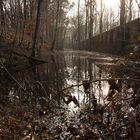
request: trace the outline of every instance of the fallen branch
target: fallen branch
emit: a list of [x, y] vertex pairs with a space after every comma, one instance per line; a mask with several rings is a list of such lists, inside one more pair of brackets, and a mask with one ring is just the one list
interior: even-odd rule
[[46, 63], [46, 61], [40, 59], [35, 57], [30, 56], [23, 54], [21, 54], [15, 51], [13, 51], [11, 52], [19, 56], [28, 58], [34, 61], [37, 61], [41, 63]]
[[39, 85], [40, 85], [45, 94], [47, 95], [47, 93], [44, 86], [43, 86], [41, 82], [37, 81], [35, 82]]
[[10, 74], [10, 73], [5, 66], [2, 61], [2, 59], [0, 59], [0, 62], [2, 66], [7, 73], [11, 78], [11, 80], [12, 78], [14, 82], [15, 81], [19, 86], [21, 88], [25, 91], [26, 90], [19, 82], [19, 81], [14, 78], [13, 75]]

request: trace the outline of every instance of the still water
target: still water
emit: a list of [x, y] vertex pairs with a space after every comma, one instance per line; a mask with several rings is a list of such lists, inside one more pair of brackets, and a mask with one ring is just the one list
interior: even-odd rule
[[[122, 120], [125, 118], [133, 118], [130, 116], [136, 116], [139, 111], [139, 93], [140, 89], [139, 83], [140, 69], [132, 62], [126, 64], [124, 59], [119, 57], [96, 53], [76, 51], [65, 51], [61, 52], [55, 52], [51, 54], [42, 53], [42, 57], [46, 62], [46, 63], [39, 65], [23, 71], [24, 70], [12, 74], [16, 81], [12, 79], [7, 73], [1, 73], [1, 77], [3, 77], [7, 80], [1, 80], [1, 94], [0, 99], [2, 108], [4, 108], [4, 114], [1, 113], [1, 120], [5, 125], [9, 120], [9, 124], [13, 123], [13, 119], [20, 126], [22, 122], [25, 126], [29, 127], [28, 129], [38, 134], [36, 131], [41, 129], [45, 127], [51, 132], [56, 126], [60, 126], [65, 129], [68, 123], [73, 123], [74, 126], [76, 123], [78, 128], [81, 124], [81, 120], [83, 125], [85, 124], [89, 127], [96, 130], [96, 124], [94, 129], [91, 122], [95, 123], [96, 122], [101, 123], [106, 126], [107, 125], [112, 124], [112, 130], [114, 126], [120, 127], [121, 123], [125, 123]], [[127, 135], [124, 131], [122, 135]], [[67, 130], [65, 130], [65, 135], [67, 134]], [[103, 134], [105, 130], [101, 130]], [[109, 81], [110, 78], [114, 80]], [[13, 131], [13, 129], [8, 131]]]
[[[89, 103], [91, 98], [94, 96], [97, 98], [98, 103], [102, 104], [106, 104], [106, 97], [108, 93], [109, 87], [109, 85], [107, 81], [102, 81], [101, 83], [100, 79], [117, 78], [122, 78], [134, 76], [135, 74], [131, 69], [123, 67], [120, 63], [122, 63], [124, 59], [114, 56], [110, 56], [102, 54], [97, 53], [85, 52], [86, 53], [80, 52], [65, 51], [63, 52], [56, 52], [56, 53], [45, 56], [46, 63], [38, 66], [36, 68], [36, 74], [37, 80], [43, 83], [45, 83], [45, 88], [47, 95], [45, 96], [49, 96], [49, 99], [54, 101], [55, 102], [59, 105], [65, 106], [65, 103], [61, 104], [62, 103], [62, 99], [66, 97], [67, 99], [67, 95], [70, 95], [75, 96], [81, 106], [83, 105], [81, 104]], [[67, 87], [74, 85], [78, 85], [83, 83], [83, 81], [87, 80], [92, 81], [96, 80], [97, 79], [100, 81], [96, 82], [92, 82], [90, 85], [90, 93], [85, 93], [83, 85], [77, 86], [72, 87], [67, 89]], [[72, 102], [71, 102], [66, 106], [72, 111], [76, 111], [79, 107]]]
[[[49, 94], [50, 98], [55, 98], [56, 94], [64, 94], [58, 92], [61, 91], [66, 88], [72, 85], [77, 85], [82, 83], [83, 81], [88, 80], [92, 81], [98, 79], [107, 78], [111, 77], [111, 73], [106, 72], [102, 67], [107, 67], [104, 65], [114, 65], [110, 62], [114, 59], [110, 57], [104, 57], [106, 56], [92, 53], [86, 54], [82, 54], [71, 52], [59, 52], [61, 53], [56, 53], [52, 55], [48, 55], [46, 59], [47, 63], [41, 65], [37, 67], [36, 71], [38, 75], [39, 79], [38, 80], [44, 82], [46, 81], [47, 85], [47, 89], [46, 89]], [[105, 82], [107, 81], [101, 82], [93, 83], [91, 85], [90, 91], [91, 97], [94, 93], [98, 99], [98, 101], [103, 103], [103, 99], [106, 97], [108, 90], [109, 86], [107, 82]], [[88, 97], [86, 93], [85, 93], [82, 85], [80, 86], [75, 86], [64, 91], [66, 95], [67, 94], [75, 96], [79, 103], [82, 104], [88, 102], [90, 96]], [[76, 107], [72, 102], [67, 106], [72, 109], [76, 110], [78, 107]], [[57, 92], [54, 94], [53, 96], [53, 92]]]

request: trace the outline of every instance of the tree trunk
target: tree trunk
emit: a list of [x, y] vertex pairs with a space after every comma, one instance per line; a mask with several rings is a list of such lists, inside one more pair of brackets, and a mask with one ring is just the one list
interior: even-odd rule
[[20, 39], [19, 47], [21, 45], [24, 38], [24, 34], [26, 25], [27, 11], [26, 12], [27, 6], [26, 5], [27, 1], [25, 0], [23, 0], [24, 9], [23, 12], [24, 10], [23, 16], [24, 14], [24, 18], [22, 30], [21, 41]]
[[93, 35], [93, 16], [94, 12], [93, 14], [94, 10], [93, 12], [94, 8], [93, 0], [90, 0], [90, 24], [89, 37], [90, 44], [90, 48], [91, 50], [92, 43], [91, 43]]
[[125, 0], [120, 0], [120, 26], [124, 25], [126, 21], [125, 16]]
[[132, 19], [132, 4], [133, 0], [130, 0], [129, 5], [129, 21], [133, 20]]
[[120, 34], [121, 40], [121, 47], [120, 45], [121, 49], [121, 53], [123, 54], [124, 53], [125, 39], [125, 24], [126, 20], [125, 15], [125, 0], [120, 0], [120, 27], [121, 31], [120, 32], [121, 36]]
[[84, 11], [86, 11], [86, 15], [85, 26], [85, 41], [87, 38], [87, 21], [88, 13], [87, 9], [88, 11], [87, 4], [87, 0], [85, 0], [85, 6], [86, 10]]
[[4, 24], [4, 17], [3, 4], [3, 0], [0, 0], [0, 23], [2, 27]]
[[48, 17], [49, 13], [48, 15], [49, 9], [48, 10], [49, 6], [50, 0], [46, 0], [46, 4], [45, 2], [46, 8], [46, 35], [45, 40], [50, 40], [49, 37], [49, 29], [48, 24], [49, 20], [48, 22]]
[[33, 56], [35, 56], [36, 48], [37, 36], [40, 22], [40, 14], [41, 4], [43, 0], [38, 0], [37, 14], [36, 19], [36, 23], [35, 27], [33, 40], [32, 47], [32, 52], [31, 56], [35, 57]]
[[56, 20], [55, 29], [54, 38], [52, 42], [51, 49], [51, 51], [53, 51], [56, 43], [57, 33], [58, 29], [58, 25], [59, 13], [60, 4], [60, 0], [57, 0], [57, 7], [56, 16]]
[[78, 49], [80, 49], [80, 34], [81, 36], [80, 29], [80, 0], [78, 0]]
[[140, 2], [139, 4], [138, 0], [135, 0], [139, 9], [140, 9]]
[[103, 31], [103, 1], [101, 0], [101, 8], [100, 13], [101, 11], [100, 18], [100, 33], [104, 32]]

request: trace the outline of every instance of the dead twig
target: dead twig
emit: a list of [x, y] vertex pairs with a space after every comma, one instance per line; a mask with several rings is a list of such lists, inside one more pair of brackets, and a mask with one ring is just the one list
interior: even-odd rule
[[20, 84], [18, 80], [14, 78], [14, 77], [7, 69], [3, 63], [1, 59], [0, 58], [0, 62], [2, 66], [4, 69], [14, 82], [16, 82], [19, 86], [21, 88], [25, 91], [25, 88]]
[[46, 95], [47, 95], [47, 93], [45, 89], [45, 88], [40, 81], [36, 81], [36, 83], [40, 85]]

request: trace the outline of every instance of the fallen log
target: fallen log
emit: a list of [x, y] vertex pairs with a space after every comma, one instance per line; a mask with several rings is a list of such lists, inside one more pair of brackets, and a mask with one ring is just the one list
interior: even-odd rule
[[17, 51], [12, 51], [12, 53], [21, 57], [23, 57], [27, 58], [32, 61], [35, 61], [41, 63], [46, 63], [46, 61], [32, 56], [30, 56], [16, 52]]

